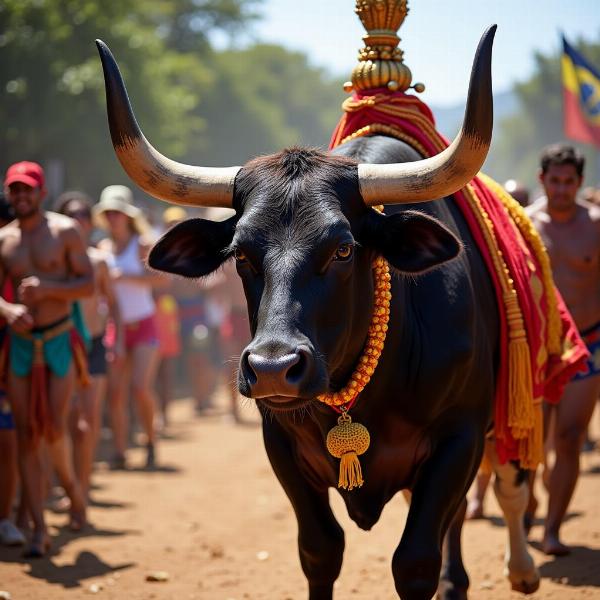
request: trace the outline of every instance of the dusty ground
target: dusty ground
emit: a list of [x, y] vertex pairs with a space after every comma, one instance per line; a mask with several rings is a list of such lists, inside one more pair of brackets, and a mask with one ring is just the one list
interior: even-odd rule
[[[296, 600], [306, 598], [306, 587], [296, 554], [296, 526], [292, 511], [268, 465], [258, 425], [235, 426], [219, 415], [196, 419], [185, 401], [174, 406], [174, 422], [160, 448], [161, 471], [150, 473], [134, 469], [144, 459], [141, 450], [131, 450], [132, 471], [115, 473], [99, 466], [90, 517], [93, 527], [79, 537], [64, 530], [65, 516], [49, 514], [54, 549], [48, 558], [35, 562], [23, 562], [17, 549], [0, 549], [0, 590], [9, 591], [14, 600], [51, 600], [95, 597], [110, 599]], [[582, 475], [564, 532], [564, 541], [574, 546], [573, 555], [559, 559], [547, 558], [536, 549], [542, 531], [539, 524], [532, 529], [532, 553], [544, 579], [540, 590], [532, 599], [559, 599], [600, 598], [600, 518], [597, 511], [600, 494], [600, 452], [584, 455]], [[363, 533], [349, 521], [335, 492], [331, 499], [347, 536], [346, 558], [336, 590], [338, 599], [395, 599], [389, 562], [407, 513], [401, 496], [390, 503], [373, 532]], [[471, 578], [471, 598], [486, 600], [514, 600], [521, 596], [510, 592], [502, 576], [502, 559], [505, 534], [498, 508], [491, 493], [487, 501], [489, 520], [467, 523], [464, 532], [465, 559]], [[165, 570], [170, 575], [167, 582], [147, 582], [147, 574]], [[247, 406], [243, 414], [256, 424], [257, 414]]]

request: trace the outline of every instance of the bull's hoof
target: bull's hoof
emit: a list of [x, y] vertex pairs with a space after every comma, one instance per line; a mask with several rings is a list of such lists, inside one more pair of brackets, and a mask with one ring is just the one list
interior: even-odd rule
[[527, 595], [532, 594], [537, 591], [540, 585], [540, 581], [538, 578], [537, 580], [530, 582], [524, 580], [518, 581], [511, 581], [511, 590], [519, 592]]
[[538, 590], [540, 583], [540, 574], [535, 566], [532, 571], [511, 572], [505, 569], [505, 574], [511, 585], [511, 590], [526, 594], [531, 594]]

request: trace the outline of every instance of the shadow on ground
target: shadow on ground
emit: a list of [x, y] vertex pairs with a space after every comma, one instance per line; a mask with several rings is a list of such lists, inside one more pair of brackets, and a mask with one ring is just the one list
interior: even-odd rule
[[[556, 583], [571, 587], [588, 586], [600, 587], [600, 550], [579, 546], [571, 546], [571, 554], [561, 557], [548, 557], [548, 561], [538, 566], [542, 577], [550, 579]], [[532, 544], [535, 548], [538, 544]], [[568, 598], [568, 594], [563, 597]]]
[[98, 577], [133, 567], [137, 563], [126, 563], [118, 565], [111, 565], [106, 563], [95, 554], [88, 551], [82, 551], [77, 556], [74, 564], [58, 565], [54, 564], [51, 558], [40, 559], [30, 562], [30, 570], [26, 573], [31, 577], [42, 580], [52, 584], [58, 584], [65, 588], [75, 588], [81, 586], [84, 580]]

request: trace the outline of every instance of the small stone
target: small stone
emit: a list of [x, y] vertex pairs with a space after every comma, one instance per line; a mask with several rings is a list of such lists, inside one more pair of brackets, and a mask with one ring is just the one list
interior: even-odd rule
[[256, 556], [258, 560], [263, 561], [267, 560], [269, 557], [269, 552], [264, 550], [257, 552]]
[[223, 558], [225, 554], [223, 547], [218, 545], [211, 546], [209, 552], [210, 558], [214, 559]]
[[102, 587], [101, 585], [96, 583], [93, 583], [89, 585], [88, 590], [90, 593], [95, 594], [99, 593], [102, 589]]
[[11, 600], [11, 594], [7, 591], [0, 590], [0, 600]]
[[170, 577], [169, 573], [165, 571], [154, 571], [146, 575], [146, 581], [153, 582], [164, 582], [169, 581]]

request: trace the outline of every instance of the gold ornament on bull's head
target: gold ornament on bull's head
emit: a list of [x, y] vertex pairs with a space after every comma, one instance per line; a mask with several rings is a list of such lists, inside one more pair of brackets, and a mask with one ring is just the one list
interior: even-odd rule
[[424, 91], [425, 87], [422, 83], [412, 84], [412, 74], [409, 68], [403, 63], [403, 52], [398, 46], [400, 39], [397, 34], [408, 12], [407, 0], [356, 0], [356, 12], [367, 32], [363, 39], [365, 45], [359, 52], [358, 58], [359, 62], [352, 72], [352, 80], [344, 84], [344, 91], [364, 91], [376, 88], [386, 87], [393, 92], [404, 92], [412, 87], [415, 91], [420, 92]]

